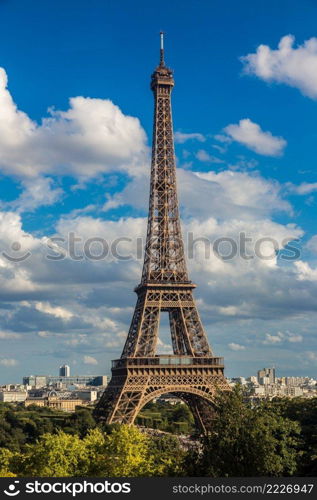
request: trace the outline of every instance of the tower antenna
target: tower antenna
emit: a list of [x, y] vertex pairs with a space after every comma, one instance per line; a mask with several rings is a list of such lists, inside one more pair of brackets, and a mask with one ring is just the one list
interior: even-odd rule
[[162, 31], [160, 31], [160, 66], [164, 66], [165, 65], [164, 58], [164, 32]]

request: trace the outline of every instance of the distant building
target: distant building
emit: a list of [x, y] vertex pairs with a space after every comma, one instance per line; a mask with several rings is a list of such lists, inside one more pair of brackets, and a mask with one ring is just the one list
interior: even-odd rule
[[48, 386], [52, 385], [53, 386], [59, 383], [63, 384], [65, 386], [73, 385], [94, 386], [107, 386], [107, 376], [101, 375], [102, 376], [92, 375], [76, 375], [74, 376], [47, 376], [47, 384]]
[[97, 386], [107, 386], [107, 376], [103, 375], [86, 375], [64, 376], [44, 376], [32, 375], [27, 377], [23, 377], [23, 384], [30, 387], [35, 388], [39, 388], [51, 386], [57, 386], [66, 387], [70, 385]]
[[25, 406], [36, 405], [36, 406], [53, 408], [59, 410], [73, 412], [77, 406], [85, 406], [90, 404], [97, 400], [98, 395], [98, 391], [94, 389], [90, 389], [82, 389], [71, 391], [43, 390], [35, 389], [29, 392], [28, 396], [25, 402]]
[[264, 384], [253, 387], [251, 393], [251, 397], [254, 396], [260, 398], [266, 398], [271, 399], [275, 397], [288, 397], [290, 398], [303, 396], [303, 388], [296, 386], [289, 386], [273, 384]]
[[303, 395], [303, 390], [301, 387], [297, 386], [288, 386], [286, 392], [285, 390], [285, 395], [286, 395], [290, 397], [299, 397]]
[[59, 375], [62, 377], [69, 377], [70, 375], [70, 367], [67, 365], [66, 364], [62, 365], [59, 369]]
[[292, 387], [303, 385], [306, 383], [307, 383], [308, 379], [307, 377], [296, 377], [292, 376], [290, 377], [286, 377], [286, 385], [289, 386], [294, 386]]
[[52, 408], [58, 410], [70, 412], [74, 412], [77, 406], [82, 406], [88, 403], [78, 399], [62, 399], [55, 396], [53, 397], [45, 396], [47, 397], [32, 397], [25, 400], [25, 407], [29, 406], [34, 405], [42, 407], [47, 407]]
[[275, 383], [275, 368], [262, 368], [264, 369], [258, 371], [257, 374], [257, 378], [258, 382], [260, 385], [273, 384]]
[[237, 385], [235, 384], [245, 385], [247, 382], [245, 378], [246, 377], [239, 377], [231, 378], [230, 383], [230, 385]]
[[25, 391], [13, 391], [15, 390], [10, 391], [4, 390], [5, 391], [0, 391], [0, 400], [1, 402], [12, 403], [23, 402], [26, 400], [27, 396], [27, 392]]
[[255, 386], [252, 391], [252, 394], [259, 395], [265, 395], [265, 387], [261, 386]]
[[154, 403], [158, 401], [160, 402], [167, 403], [171, 405], [182, 404], [184, 404], [184, 401], [174, 395], [175, 394], [169, 393], [167, 393], [162, 395], [157, 398], [155, 398], [152, 400]]
[[30, 375], [31, 376], [23, 377], [23, 385], [32, 387], [37, 388], [45, 387], [47, 384], [47, 378], [46, 376]]
[[75, 398], [77, 398], [81, 400], [82, 401], [93, 402], [97, 400], [98, 395], [98, 391], [96, 390], [80, 390], [78, 391], [74, 391], [73, 396]]

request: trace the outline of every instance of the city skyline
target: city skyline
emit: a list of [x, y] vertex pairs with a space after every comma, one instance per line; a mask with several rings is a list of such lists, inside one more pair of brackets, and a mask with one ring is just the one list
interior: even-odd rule
[[[261, 366], [276, 366], [281, 375], [316, 376], [317, 346], [315, 326], [317, 299], [317, 237], [315, 221], [317, 181], [315, 167], [317, 132], [314, 119], [317, 95], [317, 37], [310, 12], [317, 9], [307, 1], [307, 9], [298, 20], [295, 2], [287, 2], [287, 12], [269, 0], [252, 24], [251, 1], [238, 8], [232, 0], [226, 14], [219, 3], [185, 1], [182, 22], [177, 21], [178, 0], [169, 8], [168, 23], [155, 7], [138, 0], [135, 13], [127, 1], [120, 8], [93, 0], [88, 8], [83, 1], [70, 1], [61, 14], [59, 1], [44, 6], [37, 0], [27, 7], [19, 0], [14, 5], [0, 2], [0, 13], [5, 25], [0, 37], [0, 159], [1, 191], [0, 222], [1, 236], [0, 383], [13, 382], [38, 366], [41, 373], [67, 361], [73, 371], [110, 373], [110, 361], [121, 354], [135, 302], [133, 288], [140, 278], [142, 259], [136, 255], [137, 241], [144, 240], [149, 188], [152, 108], [149, 78], [158, 58], [158, 30], [166, 30], [166, 64], [175, 71], [176, 86], [173, 95], [173, 113], [182, 222], [185, 240], [204, 238], [210, 242], [228, 242], [223, 258], [236, 242], [240, 248], [231, 259], [222, 259], [214, 253], [206, 259], [204, 244], [186, 248], [190, 278], [199, 285], [195, 297], [213, 350], [225, 359], [225, 376], [254, 374]], [[117, 241], [115, 251], [103, 259], [95, 258], [86, 240], [95, 239], [95, 252], [100, 253], [100, 237], [110, 245]], [[160, 351], [170, 353], [167, 320], [161, 321]], [[70, 238], [81, 238], [76, 251], [86, 251], [80, 257], [67, 254]], [[295, 259], [283, 259], [288, 243], [299, 249]], [[22, 47], [31, 25], [33, 29], [22, 56]], [[283, 28], [274, 18], [283, 12]], [[253, 250], [262, 241], [263, 256]], [[63, 247], [66, 256], [54, 259]], [[14, 16], [18, 7], [25, 15]], [[21, 35], [17, 41], [14, 34], [19, 28]], [[270, 19], [269, 29], [261, 20]]]

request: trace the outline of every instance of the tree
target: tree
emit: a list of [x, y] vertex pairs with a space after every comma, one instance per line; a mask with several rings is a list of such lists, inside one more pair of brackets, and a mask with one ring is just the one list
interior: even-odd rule
[[85, 449], [82, 442], [78, 436], [69, 435], [61, 431], [56, 434], [45, 434], [34, 444], [26, 445], [25, 449], [25, 453], [16, 457], [12, 465], [14, 471], [18, 474], [29, 476], [35, 476], [48, 477], [46, 476], [60, 477], [75, 476], [78, 470], [81, 470], [81, 466], [85, 459]]
[[64, 431], [66, 430], [71, 433], [79, 433], [80, 437], [84, 437], [87, 435], [88, 431], [96, 427], [96, 422], [92, 415], [92, 410], [84, 408], [76, 408], [76, 411], [71, 415], [66, 423], [67, 427], [65, 427]]
[[292, 399], [284, 398], [275, 398], [266, 405], [269, 410], [274, 412], [283, 417], [300, 423], [301, 431], [298, 455], [298, 467], [297, 474], [307, 476], [317, 476], [317, 397], [309, 399], [305, 399], [297, 397]]
[[[231, 392], [218, 395], [215, 402], [217, 408], [212, 432], [204, 441], [202, 454], [195, 452], [189, 455], [186, 462], [192, 475], [207, 475], [215, 477], [224, 476], [234, 476], [238, 477], [253, 476], [273, 476], [292, 475], [296, 470], [297, 463], [296, 459], [300, 428], [299, 424], [281, 416], [264, 407], [252, 408], [243, 402], [241, 388], [237, 388]], [[194, 459], [194, 466], [189, 465]]]
[[181, 449], [179, 439], [172, 435], [167, 434], [160, 436], [152, 436], [149, 442], [150, 454], [153, 455], [157, 473], [155, 475], [172, 476], [180, 476], [184, 475], [183, 462], [186, 454], [184, 450]]
[[107, 459], [105, 473], [111, 477], [130, 476], [142, 476], [153, 475], [154, 470], [154, 457], [150, 455], [149, 444], [149, 439], [146, 435], [142, 433], [134, 426], [121, 425], [120, 427], [114, 428], [111, 434], [105, 436], [105, 441], [104, 454]]
[[2, 450], [2, 462], [0, 454], [0, 471], [6, 474], [12, 473], [19, 476], [64, 477], [88, 476], [93, 477], [103, 476], [120, 477], [154, 476], [171, 474], [175, 475], [177, 464], [176, 457], [171, 456], [171, 447], [172, 443], [167, 440], [161, 441], [160, 454], [157, 447], [151, 447], [151, 438], [140, 432], [135, 426], [115, 425], [110, 429], [108, 435], [97, 428], [93, 429], [82, 439], [77, 435], [67, 434], [60, 430], [57, 434], [43, 434], [35, 444], [27, 444], [23, 453], [14, 453], [7, 450]]
[[15, 477], [15, 474], [10, 471], [11, 463], [12, 460], [15, 454], [11, 451], [5, 448], [0, 448], [0, 477]]

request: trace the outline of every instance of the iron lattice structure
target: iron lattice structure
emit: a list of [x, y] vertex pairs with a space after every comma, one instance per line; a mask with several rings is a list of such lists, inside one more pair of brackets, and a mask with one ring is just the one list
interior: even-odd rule
[[[152, 399], [166, 393], [175, 393], [189, 405], [194, 415], [197, 424], [204, 432], [208, 428], [212, 414], [213, 401], [216, 390], [229, 390], [223, 371], [223, 358], [214, 357], [210, 347], [193, 298], [193, 290], [196, 286], [188, 278], [183, 241], [181, 231], [176, 182], [176, 170], [173, 135], [171, 103], [171, 94], [174, 84], [173, 73], [164, 63], [163, 35], [161, 35], [160, 63], [152, 75], [151, 82], [155, 105], [153, 135], [149, 209], [145, 255], [141, 283], [135, 288], [138, 298], [127, 339], [120, 359], [112, 362], [112, 378], [95, 411], [96, 417], [110, 423], [118, 422], [131, 424], [142, 407]], [[174, 354], [169, 356], [156, 355], [160, 315], [163, 310], [168, 312]]]

